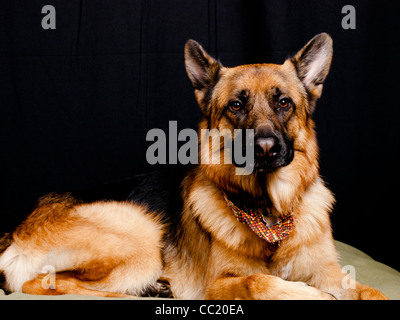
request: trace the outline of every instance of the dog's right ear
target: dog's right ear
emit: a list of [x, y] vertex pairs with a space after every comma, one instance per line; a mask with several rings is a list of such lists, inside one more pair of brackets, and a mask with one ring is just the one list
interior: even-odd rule
[[297, 71], [299, 77], [305, 86], [305, 87], [314, 101], [321, 96], [323, 84], [328, 74], [332, 60], [333, 48], [332, 38], [326, 33], [321, 33], [309, 41], [291, 60]]
[[219, 77], [219, 73], [222, 67], [222, 65], [205, 51], [200, 44], [191, 39], [186, 42], [185, 49], [185, 64], [187, 73], [195, 90], [196, 98], [198, 102], [201, 106], [205, 104], [205, 99], [212, 88], [217, 82]]

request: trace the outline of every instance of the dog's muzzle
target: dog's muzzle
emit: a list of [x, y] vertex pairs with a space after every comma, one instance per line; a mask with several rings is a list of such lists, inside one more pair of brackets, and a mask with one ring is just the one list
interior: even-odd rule
[[294, 152], [293, 151], [293, 143], [287, 139], [284, 138], [282, 134], [270, 132], [266, 134], [258, 134], [256, 133], [254, 142], [255, 162], [255, 169], [261, 172], [270, 172], [280, 167], [288, 165], [293, 159]]

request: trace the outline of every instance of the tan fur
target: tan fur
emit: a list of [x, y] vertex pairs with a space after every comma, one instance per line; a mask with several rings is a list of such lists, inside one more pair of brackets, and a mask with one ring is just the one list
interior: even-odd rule
[[68, 294], [87, 295], [103, 297], [125, 298], [131, 296], [119, 293], [87, 289], [88, 283], [77, 278], [76, 274], [67, 272], [59, 272], [55, 278], [55, 288], [44, 288], [43, 281], [48, 281], [46, 280], [47, 274], [40, 274], [34, 279], [28, 281], [23, 284], [22, 291], [27, 294], [44, 295], [59, 295]]
[[[86, 281], [85, 288], [93, 290], [103, 290], [137, 295], [150, 284], [155, 284], [162, 272], [161, 241], [163, 234], [163, 227], [156, 216], [146, 213], [146, 208], [128, 203], [114, 202], [99, 202], [92, 204], [81, 204], [69, 195], [56, 195], [52, 194], [42, 199], [38, 207], [17, 229], [13, 234], [13, 242], [1, 258], [2, 268], [8, 280], [8, 290], [13, 291], [20, 291], [24, 288], [25, 292], [31, 292], [27, 285], [22, 282], [25, 276], [32, 279], [40, 274], [43, 267], [47, 265], [54, 267], [56, 272], [72, 271], [76, 279]], [[22, 270], [26, 273], [18, 275]]]
[[[322, 84], [329, 70], [332, 52], [332, 41], [328, 35], [319, 35], [312, 40], [293, 58], [281, 65], [261, 64], [226, 68], [207, 54], [196, 42], [189, 40], [185, 48], [185, 62], [189, 77], [195, 89], [195, 95], [204, 117], [198, 129], [225, 129], [232, 133], [235, 128], [250, 128], [261, 125], [270, 126], [282, 132], [293, 141], [294, 157], [290, 163], [265, 174], [236, 175], [234, 164], [200, 164], [187, 174], [182, 183], [183, 212], [174, 240], [162, 237], [166, 228], [156, 214], [147, 212], [145, 207], [129, 203], [103, 202], [85, 205], [69, 195], [50, 195], [41, 200], [38, 207], [12, 235], [12, 242], [0, 257], [0, 268], [5, 273], [9, 290], [38, 294], [90, 294], [104, 296], [139, 294], [149, 286], [155, 286], [158, 278], [169, 282], [175, 298], [194, 299], [386, 299], [385, 295], [374, 289], [357, 283], [354, 289], [342, 288], [343, 276], [333, 241], [329, 215], [335, 199], [319, 176], [318, 147], [311, 114], [316, 101], [322, 93]], [[268, 195], [272, 214], [277, 218], [293, 213], [295, 230], [278, 245], [268, 243], [235, 218], [225, 201], [222, 191], [242, 197], [256, 204], [265, 203], [265, 191]], [[240, 120], [225, 108], [243, 89], [248, 95], [249, 103], [246, 117]], [[272, 102], [277, 88], [291, 98], [295, 107], [278, 116]], [[56, 266], [56, 289], [43, 289], [41, 269], [46, 264]], [[304, 59], [304, 55], [310, 51], [313, 59]], [[223, 150], [220, 154], [222, 161], [227, 155]], [[203, 147], [199, 154], [209, 151]], [[223, 148], [221, 143], [214, 147]]]

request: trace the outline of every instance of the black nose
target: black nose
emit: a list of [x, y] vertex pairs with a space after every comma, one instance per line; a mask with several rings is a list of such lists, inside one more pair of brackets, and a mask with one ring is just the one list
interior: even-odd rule
[[268, 137], [260, 137], [255, 140], [255, 156], [259, 158], [269, 158], [271, 159], [276, 157], [280, 151], [281, 147], [277, 138], [272, 136]]

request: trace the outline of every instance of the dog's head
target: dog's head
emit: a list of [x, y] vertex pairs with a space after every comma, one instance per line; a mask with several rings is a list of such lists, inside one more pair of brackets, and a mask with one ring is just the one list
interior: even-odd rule
[[292, 58], [285, 61], [282, 65], [272, 64], [262, 64], [244, 65], [232, 68], [223, 67], [220, 62], [209, 56], [203, 48], [194, 40], [190, 40], [186, 43], [185, 52], [185, 62], [188, 75], [195, 89], [195, 95], [207, 125], [208, 129], [254, 129], [254, 135], [255, 171], [270, 172], [287, 165], [293, 160], [296, 141], [302, 133], [301, 129], [309, 125], [307, 122], [313, 111], [315, 102], [321, 95], [323, 83], [328, 73], [332, 57], [332, 40], [328, 34], [324, 33], [316, 36], [301, 50]]

